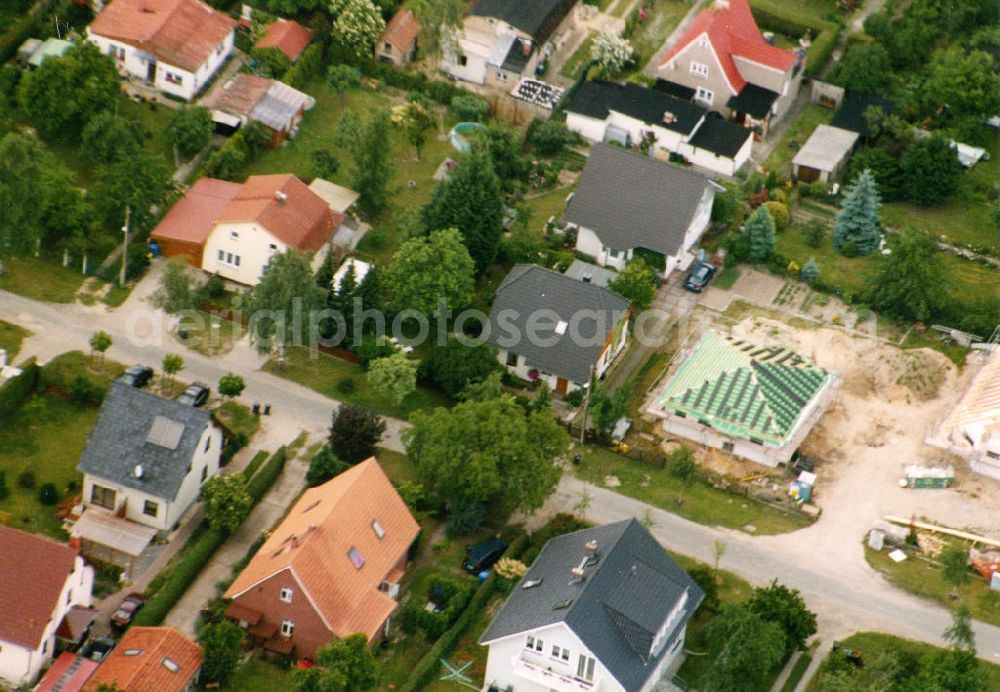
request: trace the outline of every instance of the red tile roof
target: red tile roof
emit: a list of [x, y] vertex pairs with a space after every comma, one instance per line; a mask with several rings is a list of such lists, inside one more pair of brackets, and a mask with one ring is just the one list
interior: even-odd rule
[[[81, 659], [77, 663], [77, 655], [69, 652], [63, 652], [56, 660], [39, 683], [34, 692], [79, 692], [100, 664], [90, 659]], [[72, 673], [68, 671], [75, 661], [77, 664]]]
[[259, 48], [276, 47], [292, 61], [295, 62], [309, 44], [310, 40], [310, 32], [300, 24], [293, 20], [280, 19], [266, 26], [265, 35], [256, 43], [255, 47]]
[[235, 27], [236, 21], [197, 0], [112, 0], [90, 25], [89, 32], [134, 46], [154, 55], [165, 63], [192, 72], [197, 71]]
[[235, 223], [256, 221], [286, 245], [307, 252], [318, 251], [344, 219], [344, 215], [332, 211], [325, 201], [292, 174], [275, 174], [249, 177], [239, 193], [216, 217], [216, 223]]
[[73, 570], [78, 553], [76, 549], [42, 536], [28, 533], [0, 525], [0, 556], [4, 556], [2, 573], [0, 577], [0, 642], [7, 642], [33, 650], [39, 648], [45, 630], [57, 609], [67, 579]]
[[152, 232], [151, 236], [153, 240], [170, 240], [202, 245], [207, 238], [215, 224], [215, 219], [240, 192], [243, 186], [238, 183], [203, 177], [192, 186], [181, 200], [172, 207]]
[[421, 25], [417, 21], [411, 11], [403, 9], [396, 13], [387, 25], [381, 40], [383, 42], [388, 42], [401, 52], [406, 53], [411, 47], [421, 29]]
[[[391, 574], [417, 536], [420, 527], [375, 458], [369, 458], [318, 487], [308, 489], [226, 592], [225, 598], [237, 598], [256, 584], [283, 570], [291, 569], [334, 634], [339, 637], [361, 632], [372, 639], [395, 608], [396, 602], [378, 588], [381, 581]], [[348, 555], [352, 547], [363, 564], [357, 568]], [[383, 536], [376, 534], [375, 521]]]
[[737, 57], [787, 72], [795, 64], [797, 57], [794, 52], [773, 46], [764, 41], [753, 16], [747, 0], [729, 0], [726, 4], [721, 3], [701, 11], [696, 20], [666, 55], [660, 66], [666, 65], [690, 44], [704, 34], [708, 38], [733, 89], [737, 94], [746, 83], [733, 59]]
[[109, 685], [113, 683], [126, 692], [182, 692], [202, 666], [202, 651], [199, 645], [189, 640], [172, 627], [140, 627], [132, 626], [84, 687], [84, 692], [96, 692], [102, 684]]

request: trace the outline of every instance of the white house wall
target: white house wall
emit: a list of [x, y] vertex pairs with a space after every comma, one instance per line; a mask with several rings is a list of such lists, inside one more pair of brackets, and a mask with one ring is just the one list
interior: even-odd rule
[[571, 112], [567, 112], [565, 125], [571, 131], [579, 134], [586, 139], [592, 142], [603, 142], [607, 126], [606, 121]]
[[[273, 255], [284, 253], [288, 247], [267, 230], [255, 222], [217, 224], [213, 229], [206, 240], [202, 263], [202, 269], [212, 274], [218, 274], [222, 277], [244, 285], [256, 285], [263, 274], [264, 269]], [[233, 260], [239, 257], [238, 267]]]
[[[84, 478], [83, 497], [85, 504], [90, 504], [94, 485], [112, 489], [116, 492], [114, 512], [125, 503], [127, 520], [162, 531], [171, 530], [179, 521], [187, 510], [199, 497], [202, 484], [202, 471], [207, 467], [206, 481], [218, 474], [222, 443], [222, 434], [220, 429], [214, 425], [209, 425], [201, 436], [197, 449], [192, 458], [190, 470], [182, 482], [175, 499], [169, 502], [163, 498], [86, 474]], [[143, 511], [147, 500], [157, 503], [158, 511], [155, 517], [147, 515]]]
[[92, 605], [92, 591], [94, 575], [93, 568], [85, 564], [83, 558], [77, 556], [73, 570], [66, 579], [57, 601], [51, 618], [46, 627], [38, 649], [34, 650], [0, 640], [0, 680], [9, 682], [16, 686], [23, 685], [30, 686], [46, 666], [51, 662], [55, 647], [55, 632], [68, 610], [74, 606], [88, 607]]
[[[150, 59], [156, 60], [156, 71], [153, 85], [157, 90], [189, 101], [209, 82], [215, 73], [232, 52], [235, 33], [231, 31], [195, 73], [169, 64], [129, 44], [92, 33], [88, 30], [88, 39], [97, 45], [102, 53], [112, 56], [121, 74], [129, 74], [145, 81], [148, 76], [148, 65]], [[174, 81], [168, 80], [168, 75], [173, 75]], [[181, 83], [175, 83], [177, 77]], [[124, 57], [119, 57], [124, 50]]]

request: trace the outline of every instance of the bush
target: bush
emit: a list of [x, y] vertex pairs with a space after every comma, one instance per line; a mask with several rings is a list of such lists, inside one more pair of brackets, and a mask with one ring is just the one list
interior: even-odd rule
[[24, 470], [17, 476], [17, 486], [23, 489], [32, 489], [36, 487], [36, 477], [34, 472], [30, 470]]
[[[140, 277], [149, 265], [149, 250], [144, 242], [139, 242], [133, 238], [129, 246], [127, 254], [126, 281], [131, 281]], [[121, 266], [121, 259], [120, 257], [108, 267], [98, 272], [97, 276], [106, 282], [117, 284], [120, 278]]]
[[103, 398], [100, 388], [89, 378], [82, 374], [77, 374], [70, 382], [68, 388], [68, 394], [71, 401], [78, 406], [95, 405], [100, 403]]
[[[433, 641], [442, 635], [457, 619], [469, 601], [472, 589], [468, 583], [460, 583], [435, 577], [429, 583], [427, 594], [414, 594], [400, 616], [401, 625], [404, 631], [411, 634], [421, 631], [429, 641]], [[428, 600], [434, 602], [441, 610], [432, 612], [425, 607]]]
[[350, 394], [356, 391], [356, 383], [353, 377], [346, 376], [341, 378], [337, 382], [336, 387], [339, 393], [346, 394]]
[[200, 293], [206, 300], [219, 300], [225, 296], [225, 281], [217, 274], [213, 274], [200, 289]]
[[297, 89], [302, 89], [314, 78], [320, 74], [324, 67], [323, 46], [319, 43], [312, 43], [300, 56], [294, 65], [285, 73], [283, 81], [290, 86]]
[[254, 477], [249, 479], [246, 489], [255, 504], [260, 501], [276, 480], [281, 473], [287, 460], [287, 449], [282, 445]]
[[13, 416], [27, 398], [37, 390], [40, 378], [41, 369], [34, 361], [22, 367], [22, 373], [16, 377], [12, 378], [0, 387], [0, 420], [5, 420]]
[[448, 532], [450, 536], [470, 534], [482, 526], [487, 517], [486, 506], [481, 502], [474, 500], [468, 500], [456, 504], [451, 510], [448, 526]]
[[249, 479], [252, 478], [258, 469], [269, 456], [267, 452], [263, 450], [257, 452], [242, 473]]
[[581, 389], [575, 389], [565, 396], [565, 400], [567, 404], [573, 407], [577, 407], [582, 404], [584, 396], [584, 391]]
[[536, 119], [529, 125], [526, 136], [526, 141], [541, 155], [554, 155], [562, 151], [565, 146], [579, 141], [580, 137], [566, 128], [562, 123], [551, 120], [540, 120]]
[[462, 94], [451, 99], [450, 106], [455, 115], [459, 120], [466, 121], [483, 121], [489, 113], [489, 104], [486, 100], [470, 94]]
[[787, 205], [779, 201], [768, 201], [766, 205], [774, 221], [775, 229], [780, 232], [786, 229], [790, 221], [790, 213]]
[[40, 486], [38, 490], [38, 499], [41, 504], [48, 506], [52, 506], [58, 503], [59, 499], [59, 493], [54, 483], [48, 482]]
[[682, 447], [669, 454], [666, 464], [666, 470], [672, 477], [676, 478], [685, 484], [689, 484], [695, 480], [698, 474], [699, 467], [694, 458], [692, 451], [687, 447]]

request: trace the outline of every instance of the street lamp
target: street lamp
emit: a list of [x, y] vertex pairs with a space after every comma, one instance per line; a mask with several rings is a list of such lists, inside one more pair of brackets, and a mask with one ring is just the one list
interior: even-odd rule
[[122, 230], [124, 238], [122, 257], [122, 263], [120, 272], [119, 283], [122, 288], [124, 288], [126, 283], [127, 267], [127, 257], [129, 237], [130, 206], [127, 206], [125, 213], [125, 221]]

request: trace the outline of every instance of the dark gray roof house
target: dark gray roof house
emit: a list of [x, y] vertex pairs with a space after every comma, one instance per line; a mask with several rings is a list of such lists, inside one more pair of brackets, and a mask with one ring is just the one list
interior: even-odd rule
[[616, 250], [643, 248], [674, 257], [682, 251], [685, 236], [707, 191], [713, 189], [714, 183], [705, 176], [616, 147], [599, 143], [594, 145], [578, 183], [563, 216], [563, 222], [594, 231], [604, 244]]
[[560, 623], [571, 630], [625, 690], [637, 690], [644, 687], [678, 637], [683, 635], [686, 624], [705, 596], [698, 586], [635, 518], [608, 525], [569, 533], [549, 540], [534, 563], [522, 578], [479, 640], [484, 645]]
[[469, 15], [482, 16], [500, 20], [524, 32], [533, 38], [536, 43], [543, 44], [576, 3], [577, 0], [477, 0], [469, 10]]
[[[596, 284], [583, 282], [537, 265], [519, 264], [510, 271], [497, 288], [490, 316], [489, 343], [523, 356], [530, 367], [579, 383], [588, 383], [591, 378], [591, 369], [602, 355], [607, 336], [629, 312], [630, 304], [625, 298]], [[539, 320], [535, 329], [536, 339], [528, 339], [528, 325], [533, 316], [543, 310], [554, 312], [558, 319]]]
[[205, 429], [214, 423], [210, 414], [204, 410], [179, 403], [119, 382], [114, 382], [110, 386], [77, 468], [81, 472], [170, 501], [175, 500], [182, 483], [190, 470], [191, 462]]
[[[602, 80], [583, 81], [564, 110], [600, 120], [606, 119], [610, 111], [616, 111], [648, 124], [652, 124], [687, 135], [691, 134], [705, 117], [707, 109], [669, 94], [632, 83], [619, 83]], [[669, 113], [673, 118], [664, 118]]]

